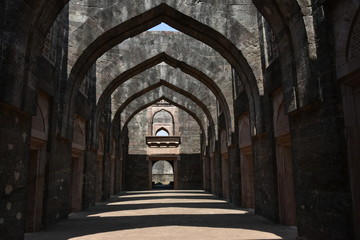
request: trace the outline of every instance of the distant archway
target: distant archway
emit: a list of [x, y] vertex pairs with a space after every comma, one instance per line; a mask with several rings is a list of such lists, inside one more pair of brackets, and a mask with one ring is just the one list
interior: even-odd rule
[[158, 160], [160, 161], [153, 162], [152, 169], [152, 183], [153, 189], [163, 188], [168, 189], [170, 189], [174, 188], [174, 169], [172, 165], [172, 164], [167, 161], [163, 160]]

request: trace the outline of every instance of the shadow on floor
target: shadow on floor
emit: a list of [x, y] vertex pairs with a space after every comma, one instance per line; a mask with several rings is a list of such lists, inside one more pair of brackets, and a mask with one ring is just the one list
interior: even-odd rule
[[[272, 233], [284, 239], [295, 239], [296, 234], [296, 230], [292, 229], [293, 233], [293, 238], [289, 238], [289, 227], [275, 224], [262, 217], [252, 214], [247, 214], [243, 211], [236, 212], [236, 209], [226, 202], [220, 203], [211, 203], [214, 198], [205, 194], [202, 197], [192, 196], [176, 196], [177, 192], [173, 192], [174, 195], [172, 199], [197, 199], [200, 203], [170, 203], [164, 203], [160, 202], [152, 204], [147, 203], [131, 204], [129, 198], [125, 201], [121, 198], [113, 199], [110, 203], [120, 203], [127, 202], [123, 205], [110, 205], [98, 206], [89, 211], [74, 214], [69, 220], [61, 223], [49, 228], [46, 232], [35, 233], [26, 235], [25, 240], [41, 240], [45, 239], [60, 240], [66, 240], [71, 238], [85, 236], [93, 234], [135, 229], [143, 229], [155, 227], [177, 226], [194, 227], [202, 227], [220, 229], [244, 229]], [[186, 210], [181, 210], [175, 214], [170, 214], [163, 208], [194, 208], [193, 214], [182, 214]], [[145, 196], [141, 197], [142, 200], [155, 199], [159, 200], [168, 198], [170, 196], [157, 196], [154, 198], [154, 192], [148, 191], [149, 199]], [[226, 210], [235, 210], [230, 214], [221, 214], [221, 209]], [[134, 212], [134, 210], [145, 210], [142, 212]], [[200, 202], [205, 199], [211, 202]], [[129, 211], [122, 215], [121, 211]], [[198, 208], [201, 213], [194, 210]], [[97, 214], [103, 215], [101, 216], [92, 216]], [[148, 209], [153, 209], [149, 213]], [[205, 208], [207, 212], [203, 212]], [[162, 212], [159, 212], [161, 208]]]

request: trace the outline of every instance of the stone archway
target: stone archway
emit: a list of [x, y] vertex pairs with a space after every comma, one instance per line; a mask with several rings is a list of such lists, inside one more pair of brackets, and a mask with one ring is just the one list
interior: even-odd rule
[[173, 166], [174, 162], [170, 163], [169, 161], [165, 160], [155, 160], [157, 161], [152, 161], [152, 189], [173, 189], [174, 187], [174, 174], [175, 176], [174, 168]]

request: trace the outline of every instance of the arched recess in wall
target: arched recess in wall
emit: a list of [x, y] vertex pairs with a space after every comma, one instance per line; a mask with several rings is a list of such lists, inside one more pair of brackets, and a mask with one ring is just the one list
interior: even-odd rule
[[[162, 86], [165, 86], [170, 89], [184, 96], [199, 106], [205, 114], [208, 119], [210, 126], [211, 130], [216, 138], [215, 131], [216, 131], [214, 121], [210, 112], [206, 106], [197, 98], [189, 93], [165, 81], [160, 81], [159, 83], [144, 89], [141, 91], [128, 98], [127, 101], [122, 104], [117, 111], [115, 115], [114, 119], [118, 119], [119, 118], [121, 113], [131, 102], [135, 100], [139, 97], [147, 93], [152, 90], [156, 89]], [[205, 132], [203, 131], [207, 140], [208, 140], [207, 135], [207, 131]]]
[[239, 144], [240, 154], [240, 168], [242, 199], [242, 206], [247, 208], [251, 208], [255, 209], [255, 190], [254, 167], [253, 152], [252, 146], [251, 133], [248, 112], [239, 118], [238, 123], [239, 135], [238, 133], [239, 141], [238, 139]]
[[[70, 95], [70, 101], [69, 114], [72, 115], [74, 100], [82, 79], [88, 70], [96, 60], [100, 56], [109, 49], [120, 43], [126, 38], [136, 35], [145, 30], [162, 22], [164, 22], [197, 39], [207, 44], [217, 50], [232, 65], [237, 72], [241, 72], [246, 78], [242, 79], [249, 99], [252, 118], [255, 126], [261, 132], [261, 125], [258, 120], [261, 115], [261, 110], [257, 85], [256, 81], [250, 66], [235, 45], [218, 32], [211, 28], [179, 12], [165, 4], [162, 4], [132, 19], [133, 21], [123, 23], [117, 26], [103, 34], [94, 41], [89, 48], [84, 51], [75, 64], [69, 76], [69, 82], [74, 82]], [[91, 50], [95, 48], [98, 49], [95, 53]], [[133, 24], [135, 20], [138, 21], [136, 26]]]
[[[166, 132], [161, 134], [163, 134], [167, 133], [167, 136], [171, 135], [175, 135], [175, 123], [173, 115], [168, 111], [164, 109], [161, 109], [153, 114], [151, 124], [151, 130], [153, 134], [154, 132], [157, 137], [159, 132], [159, 131], [163, 131]], [[160, 126], [160, 130], [156, 130], [157, 129], [159, 128]], [[160, 119], [160, 115], [164, 115], [161, 117]]]
[[[156, 123], [154, 122], [161, 123], [170, 123], [174, 124], [175, 122], [174, 123], [174, 118], [172, 114], [167, 110], [163, 109], [162, 109], [158, 111], [153, 114], [152, 119], [152, 123]], [[159, 117], [158, 115], [160, 114], [163, 113], [167, 115], [163, 117], [163, 120], [158, 119]]]
[[71, 165], [71, 181], [70, 204], [70, 211], [73, 212], [80, 211], [82, 207], [83, 180], [84, 166], [84, 154], [86, 147], [86, 121], [79, 116], [74, 119], [74, 126], [72, 146]]
[[296, 205], [294, 181], [293, 166], [293, 160], [291, 146], [292, 145], [290, 132], [289, 119], [285, 112], [283, 93], [281, 90], [277, 90], [273, 95], [273, 114], [274, 134], [276, 142], [276, 156], [277, 178], [279, 209], [279, 213], [280, 223], [293, 226], [297, 225], [296, 210]]
[[85, 120], [79, 117], [76, 117], [74, 121], [74, 126], [73, 141], [73, 145], [75, 144], [77, 149], [81, 150], [81, 149], [85, 150], [85, 144], [86, 146], [85, 139], [85, 130], [86, 132]]
[[[190, 66], [171, 57], [164, 53], [158, 55], [147, 60], [133, 68], [123, 73], [112, 81], [104, 91], [99, 99], [95, 117], [96, 126], [98, 129], [98, 124], [101, 111], [105, 105], [106, 101], [116, 89], [120, 85], [132, 77], [145, 70], [162, 62], [164, 62], [174, 67], [180, 68], [184, 72], [197, 79], [207, 86], [211, 91], [217, 98], [221, 107], [225, 114], [227, 129], [229, 129], [231, 125], [231, 116], [228, 104], [226, 102], [225, 98], [220, 89], [213, 81], [204, 74], [196, 69]], [[179, 88], [167, 82], [168, 81], [160, 80], [161, 84], [171, 87], [176, 91], [181, 91], [184, 95], [186, 92]], [[215, 138], [218, 135], [215, 133]]]

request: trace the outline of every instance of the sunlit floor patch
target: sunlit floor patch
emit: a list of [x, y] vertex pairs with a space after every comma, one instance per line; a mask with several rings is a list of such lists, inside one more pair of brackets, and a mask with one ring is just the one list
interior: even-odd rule
[[108, 202], [101, 203], [88, 211], [71, 214], [68, 220], [51, 227], [45, 232], [26, 234], [25, 240], [67, 240], [71, 239], [78, 240], [105, 240], [109, 239], [144, 240], [163, 240], [167, 239], [178, 240], [207, 240], [211, 239], [228, 240], [273, 240], [277, 239], [292, 240], [296, 239], [296, 228], [275, 224], [262, 217], [256, 215], [250, 210], [237, 208], [209, 194], [199, 191], [169, 191], [163, 192], [144, 191], [128, 193], [119, 197], [114, 197]]
[[185, 197], [178, 198], [176, 199], [164, 197], [165, 198], [157, 199], [143, 199], [127, 201], [112, 202], [107, 204], [108, 205], [126, 205], [145, 204], [149, 204], [154, 203], [152, 204], [161, 203], [170, 203], [174, 204], [181, 203], [189, 203], [187, 204], [196, 203], [226, 203], [226, 201], [214, 199], [215, 200], [201, 199], [188, 199]]
[[[90, 215], [87, 216], [89, 217], [114, 217], [123, 215], [130, 216], [145, 216], [158, 215], [156, 216], [163, 215], [193, 215], [194, 213], [194, 209], [192, 208], [183, 208], [171, 207], [167, 208], [156, 208], [155, 212], [154, 209], [147, 209], [127, 210], [107, 212]], [[195, 210], [197, 215], [203, 214], [201, 215], [230, 214], [246, 214], [249, 212], [247, 211], [241, 210], [227, 209], [205, 208], [200, 208]]]
[[71, 238], [69, 239], [74, 240], [107, 240], [120, 239], [120, 238], [128, 240], [142, 240], [146, 239], [153, 240], [161, 239], [188, 240], [207, 240], [211, 239], [222, 240], [236, 240], [240, 239], [253, 240], [267, 240], [284, 239], [271, 233], [245, 229], [229, 229], [221, 230], [212, 228], [202, 227], [193, 227], [171, 226], [167, 226], [165, 227], [155, 227], [129, 230], [117, 231], [106, 233], [102, 233], [79, 237]]

